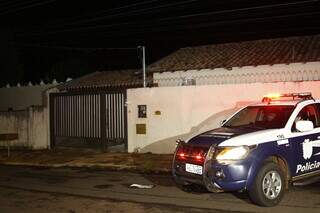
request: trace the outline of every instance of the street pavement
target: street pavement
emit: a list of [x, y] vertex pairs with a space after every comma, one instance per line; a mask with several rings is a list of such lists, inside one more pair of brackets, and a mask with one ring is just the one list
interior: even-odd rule
[[[166, 175], [145, 174], [141, 174], [81, 168], [46, 168], [14, 166], [0, 166], [0, 212], [61, 212], [65, 211], [70, 212], [185, 212], [264, 212], [268, 213], [280, 212], [284, 213], [305, 212], [320, 212], [320, 183], [305, 186], [293, 187], [287, 191], [283, 201], [278, 206], [270, 208], [259, 207], [251, 203], [245, 193], [221, 193], [217, 194], [209, 193], [200, 188], [193, 188], [186, 190], [182, 190], [175, 186], [170, 176]], [[156, 186], [150, 189], [136, 189], [128, 187], [132, 184], [151, 184]], [[34, 206], [27, 202], [30, 197], [38, 197], [41, 202], [40, 207]], [[63, 200], [63, 206], [53, 206], [53, 203], [61, 203]], [[4, 205], [10, 201], [14, 204], [17, 202], [20, 205]], [[100, 206], [100, 211], [88, 207]], [[80, 204], [87, 203], [82, 209]], [[92, 201], [98, 202], [99, 199], [99, 206]], [[63, 208], [58, 211], [54, 208]], [[16, 197], [21, 200], [15, 201]], [[61, 202], [56, 201], [62, 198]], [[46, 205], [51, 207], [46, 209]]]

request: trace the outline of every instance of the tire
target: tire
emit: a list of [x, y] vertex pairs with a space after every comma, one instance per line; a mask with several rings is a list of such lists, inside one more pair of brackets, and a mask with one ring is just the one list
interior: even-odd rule
[[285, 182], [285, 177], [282, 170], [280, 169], [278, 165], [272, 162], [266, 162], [263, 166], [259, 171], [255, 179], [252, 187], [249, 191], [249, 196], [253, 203], [261, 206], [268, 207], [275, 206], [282, 200], [285, 190], [286, 185]]

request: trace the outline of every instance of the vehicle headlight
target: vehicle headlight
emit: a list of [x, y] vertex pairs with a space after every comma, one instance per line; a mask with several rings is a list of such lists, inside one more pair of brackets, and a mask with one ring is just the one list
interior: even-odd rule
[[221, 147], [221, 149], [218, 149], [217, 152], [216, 159], [219, 161], [225, 161], [240, 160], [246, 158], [249, 153], [250, 150], [248, 146], [237, 146], [235, 147]]

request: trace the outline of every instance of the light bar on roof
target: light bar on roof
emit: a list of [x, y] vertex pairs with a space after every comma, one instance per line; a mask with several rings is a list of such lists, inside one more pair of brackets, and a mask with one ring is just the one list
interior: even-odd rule
[[[262, 102], [268, 102], [268, 103], [272, 101], [280, 101], [284, 99], [287, 100], [292, 98], [292, 100], [302, 99], [303, 100], [313, 99], [311, 92], [305, 92], [301, 93], [286, 93], [282, 94], [276, 93], [272, 93], [264, 96], [262, 100]], [[288, 99], [285, 99], [286, 98]]]

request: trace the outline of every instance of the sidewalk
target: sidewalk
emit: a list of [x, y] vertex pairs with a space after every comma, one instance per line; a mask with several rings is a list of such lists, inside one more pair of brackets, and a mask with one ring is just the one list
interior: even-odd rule
[[15, 150], [11, 152], [10, 157], [7, 157], [7, 153], [6, 150], [0, 150], [0, 164], [5, 165], [37, 166], [46, 167], [75, 167], [98, 168], [112, 170], [122, 170], [135, 172], [154, 173], [169, 173], [171, 170], [171, 163], [173, 155], [163, 154], [165, 155], [147, 153], [143, 154], [137, 153], [103, 153], [97, 150], [67, 149], [60, 149], [56, 150]]

